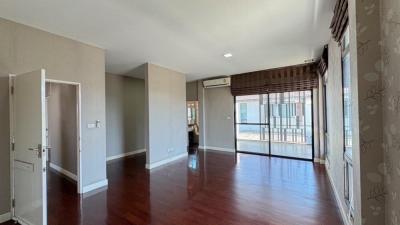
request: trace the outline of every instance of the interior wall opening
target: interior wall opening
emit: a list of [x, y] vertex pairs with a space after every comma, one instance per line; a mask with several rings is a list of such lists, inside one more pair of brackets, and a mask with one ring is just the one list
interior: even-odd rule
[[198, 147], [199, 145], [199, 112], [198, 101], [187, 101], [187, 114], [188, 134], [188, 145], [189, 149]]

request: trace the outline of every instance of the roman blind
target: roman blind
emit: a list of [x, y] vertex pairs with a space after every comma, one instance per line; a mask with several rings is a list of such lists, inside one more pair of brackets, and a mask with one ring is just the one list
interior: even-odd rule
[[346, 29], [348, 22], [349, 18], [348, 11], [348, 0], [337, 0], [334, 10], [334, 15], [330, 26], [333, 38], [338, 42], [340, 41]]
[[328, 45], [325, 45], [324, 48], [323, 53], [320, 60], [318, 64], [318, 71], [319, 75], [324, 76], [324, 75], [328, 68]]
[[318, 87], [317, 63], [313, 63], [309, 64], [306, 64], [259, 71], [235, 75], [231, 76], [231, 92], [233, 96], [273, 93], [309, 90]]

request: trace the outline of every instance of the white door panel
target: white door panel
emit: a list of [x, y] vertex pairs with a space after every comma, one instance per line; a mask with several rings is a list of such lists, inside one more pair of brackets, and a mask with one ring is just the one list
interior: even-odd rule
[[15, 201], [14, 216], [17, 220], [30, 225], [47, 225], [46, 170], [46, 159], [45, 146], [46, 142], [45, 129], [45, 70], [40, 70], [15, 76], [14, 80], [13, 109], [14, 116], [13, 127], [15, 142], [15, 146], [13, 167], [14, 175], [14, 197]]

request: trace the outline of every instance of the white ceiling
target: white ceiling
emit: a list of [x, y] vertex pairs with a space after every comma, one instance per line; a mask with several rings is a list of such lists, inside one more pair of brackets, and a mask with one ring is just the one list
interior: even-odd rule
[[[307, 59], [319, 58], [323, 45], [329, 41], [329, 25], [333, 12], [334, 0], [0, 0], [0, 17], [11, 20], [106, 49], [106, 71], [115, 74], [133, 74], [134, 69], [144, 63], [149, 62], [170, 68], [187, 74], [187, 79], [191, 80], [222, 75], [228, 75], [302, 63]], [[230, 58], [224, 58], [223, 55], [228, 52], [234, 55]]]

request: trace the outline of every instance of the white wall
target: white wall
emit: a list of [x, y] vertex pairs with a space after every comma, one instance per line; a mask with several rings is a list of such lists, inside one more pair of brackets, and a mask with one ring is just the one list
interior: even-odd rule
[[186, 79], [184, 74], [152, 64], [147, 64], [146, 79], [145, 78], [146, 88], [146, 108], [147, 114], [146, 138], [147, 160], [147, 167], [150, 168], [159, 163], [167, 161], [174, 157], [182, 155], [187, 152], [187, 126], [186, 103]]
[[327, 73], [327, 82], [326, 86], [327, 90], [327, 126], [328, 130], [327, 149], [328, 154], [326, 156], [326, 167], [333, 186], [339, 198], [339, 207], [341, 207], [342, 211], [347, 211], [347, 208], [344, 197], [344, 160], [343, 153], [344, 155], [343, 142], [343, 106], [342, 93], [341, 50], [337, 43], [332, 39], [329, 44], [329, 65]]

